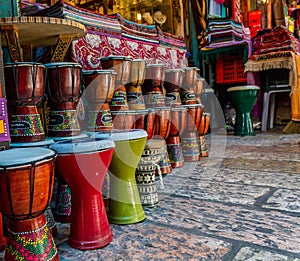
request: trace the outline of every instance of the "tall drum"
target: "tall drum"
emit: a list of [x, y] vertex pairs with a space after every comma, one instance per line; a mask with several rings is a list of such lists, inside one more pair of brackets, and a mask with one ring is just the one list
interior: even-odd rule
[[125, 85], [129, 83], [130, 73], [131, 68], [132, 58], [124, 56], [109, 56], [100, 59], [102, 69], [108, 69], [113, 70], [117, 72], [116, 81], [116, 85], [114, 94], [110, 102], [110, 108], [112, 111], [119, 110], [128, 110], [128, 104]]
[[80, 134], [81, 132], [77, 117], [76, 106], [79, 100], [81, 93], [81, 70], [82, 68], [80, 64], [68, 62], [57, 62], [45, 64], [46, 68], [46, 72], [47, 94], [49, 95], [50, 107], [48, 130], [48, 136], [53, 137], [75, 136]]
[[[147, 133], [143, 130], [131, 129], [133, 130], [113, 130], [111, 136], [115, 143], [115, 149], [109, 169], [110, 177], [110, 196], [108, 214], [109, 222], [117, 224], [127, 224], [136, 223], [142, 221], [146, 218], [141, 202], [136, 181], [135, 174], [137, 166], [141, 158], [147, 139]], [[96, 138], [106, 137], [105, 133], [97, 133]]]
[[7, 242], [5, 254], [5, 260], [18, 260], [22, 256], [27, 256], [29, 260], [59, 260], [57, 249], [50, 230], [46, 224], [46, 220], [43, 214], [49, 204], [51, 199], [54, 181], [54, 162], [56, 155], [54, 151], [47, 148], [18, 148], [10, 150], [2, 151], [0, 161], [0, 210], [8, 219], [8, 229]]
[[114, 144], [112, 140], [108, 139], [96, 139], [84, 138], [86, 139], [67, 140], [56, 142], [49, 147], [58, 152], [56, 164], [59, 172], [66, 181], [70, 187], [72, 192], [72, 210], [70, 231], [69, 244], [71, 247], [82, 250], [95, 249], [103, 247], [111, 242], [112, 238], [112, 234], [110, 229], [102, 196], [102, 185], [109, 165], [110, 165], [114, 149]]
[[128, 84], [127, 91], [127, 99], [129, 104], [129, 108], [133, 110], [141, 110], [145, 109], [144, 96], [143, 98], [142, 89], [141, 85], [142, 86], [144, 82], [145, 77], [146, 61], [146, 60], [139, 59], [136, 59], [132, 60], [130, 76], [130, 83]]
[[88, 131], [111, 131], [113, 127], [110, 109], [109, 104], [113, 96], [115, 90], [117, 73], [113, 70], [96, 70], [94, 71], [84, 71], [82, 72], [85, 89], [82, 95], [85, 104], [86, 118], [85, 116], [87, 122], [86, 127]]
[[166, 90], [166, 101], [165, 101], [167, 106], [181, 106], [182, 104], [180, 96], [180, 88], [182, 87], [182, 83], [184, 74], [184, 71], [181, 69], [167, 69], [165, 73], [165, 79], [164, 86]]
[[14, 142], [23, 142], [40, 141], [45, 139], [45, 134], [40, 115], [37, 106], [42, 103], [44, 96], [44, 84], [45, 66], [41, 64], [32, 62], [18, 62], [4, 65], [4, 67], [6, 94], [8, 104], [8, 108], [10, 131], [11, 140]]

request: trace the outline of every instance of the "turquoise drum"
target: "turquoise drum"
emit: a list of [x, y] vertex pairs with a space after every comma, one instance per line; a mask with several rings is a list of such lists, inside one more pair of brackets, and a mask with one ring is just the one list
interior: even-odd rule
[[110, 179], [110, 196], [108, 210], [108, 216], [110, 223], [119, 224], [130, 224], [142, 221], [146, 218], [142, 205], [137, 185], [135, 174], [147, 141], [147, 133], [145, 130], [129, 129], [124, 130], [113, 130], [111, 134], [103, 133], [95, 133], [96, 138], [103, 138], [111, 136], [112, 139], [115, 143], [115, 149], [109, 169]]
[[235, 109], [236, 113], [236, 118], [234, 130], [234, 135], [238, 135], [242, 136], [249, 135], [255, 135], [253, 127], [251, 111], [258, 97], [259, 92], [260, 88], [254, 85], [247, 85], [241, 86], [231, 87], [227, 89], [228, 98], [232, 104]]

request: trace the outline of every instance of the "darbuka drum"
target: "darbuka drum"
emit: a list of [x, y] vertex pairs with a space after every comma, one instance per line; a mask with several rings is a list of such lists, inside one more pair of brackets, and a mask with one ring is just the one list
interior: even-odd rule
[[155, 113], [155, 109], [146, 109], [144, 110], [137, 110], [135, 113], [135, 119], [134, 128], [137, 129], [141, 129], [146, 131], [148, 136], [147, 137], [148, 140], [152, 139], [152, 138], [154, 134], [154, 129], [155, 117], [156, 117]]
[[47, 148], [18, 148], [10, 150], [2, 151], [0, 161], [0, 210], [8, 219], [8, 228], [7, 243], [5, 253], [5, 260], [19, 260], [20, 256], [26, 256], [28, 260], [59, 260], [57, 249], [50, 230], [46, 225], [46, 220], [43, 214], [50, 202], [52, 194], [54, 179], [54, 162], [56, 155], [54, 151]]
[[143, 94], [146, 95], [145, 102], [148, 108], [149, 107], [163, 107], [165, 106], [164, 93], [164, 86], [165, 76], [166, 66], [163, 64], [148, 64], [146, 67], [146, 72], [145, 79], [144, 83], [142, 87]]
[[134, 129], [135, 117], [136, 112], [133, 110], [122, 110], [118, 111], [111, 111], [113, 123], [115, 129]]
[[11, 140], [14, 142], [23, 142], [40, 141], [45, 139], [45, 134], [40, 115], [39, 114], [37, 106], [40, 105], [44, 96], [44, 84], [45, 66], [41, 64], [32, 62], [18, 62], [4, 65], [5, 84], [9, 118], [10, 132]]
[[68, 62], [57, 62], [45, 64], [46, 68], [46, 72], [47, 94], [49, 95], [50, 107], [48, 130], [48, 136], [52, 137], [71, 136], [79, 135], [81, 133], [76, 111], [76, 104], [78, 103], [81, 93], [81, 70], [82, 68], [80, 64]]
[[167, 69], [165, 72], [165, 79], [164, 86], [166, 90], [166, 105], [171, 106], [180, 106], [182, 105], [180, 95], [180, 89], [182, 86], [182, 84], [184, 72], [182, 69]]
[[199, 141], [200, 149], [200, 153], [202, 157], [207, 157], [208, 155], [208, 150], [205, 138], [205, 136], [207, 133], [209, 129], [210, 125], [211, 114], [206, 112], [202, 114], [201, 122], [198, 129]]
[[145, 109], [145, 105], [141, 87], [144, 82], [145, 76], [146, 61], [141, 59], [134, 59], [131, 64], [130, 81], [127, 88], [127, 99], [129, 104], [129, 108], [132, 109], [141, 110]]
[[[109, 222], [117, 224], [127, 224], [136, 223], [142, 221], [146, 218], [141, 202], [137, 186], [135, 175], [136, 169], [144, 149], [147, 139], [147, 135], [146, 131], [133, 129], [134, 130], [113, 130], [111, 136], [115, 143], [115, 149], [109, 169], [110, 177], [110, 196], [108, 214]], [[107, 137], [104, 133], [95, 134], [96, 138]]]
[[101, 191], [106, 172], [111, 161], [114, 149], [114, 144], [112, 140], [108, 139], [97, 139], [83, 138], [85, 139], [67, 140], [56, 142], [49, 147], [58, 153], [56, 165], [59, 172], [66, 181], [70, 187], [72, 192], [72, 210], [69, 241], [69, 245], [74, 248], [82, 250], [95, 249], [103, 247], [111, 242], [113, 236], [110, 229], [103, 200]]
[[114, 94], [110, 102], [110, 109], [113, 110], [128, 110], [128, 105], [126, 93], [126, 89], [125, 85], [130, 82], [129, 81], [130, 73], [131, 68], [132, 58], [124, 56], [109, 56], [100, 59], [102, 69], [109, 69], [113, 70], [117, 72], [116, 81], [116, 85]]

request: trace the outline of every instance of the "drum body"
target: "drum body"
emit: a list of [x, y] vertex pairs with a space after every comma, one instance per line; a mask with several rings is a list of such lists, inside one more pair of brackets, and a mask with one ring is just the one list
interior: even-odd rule
[[195, 88], [195, 91], [194, 92], [196, 97], [197, 103], [201, 103], [201, 98], [200, 100], [201, 95], [204, 91], [205, 85], [205, 78], [198, 78]]
[[129, 83], [130, 72], [131, 68], [132, 58], [131, 58], [124, 56], [109, 56], [100, 59], [102, 69], [108, 69], [116, 71], [117, 74], [116, 79], [116, 85], [114, 94], [110, 102], [110, 109], [113, 111], [124, 110], [128, 110], [128, 103], [127, 98], [126, 89], [125, 85]]
[[109, 103], [113, 96], [115, 90], [116, 80], [117, 73], [113, 70], [96, 70], [94, 71], [84, 71], [82, 72], [85, 89], [83, 95], [88, 106], [92, 108], [95, 106], [105, 103]]
[[[110, 196], [108, 212], [108, 216], [110, 223], [121, 224], [127, 224], [136, 223], [142, 221], [146, 218], [141, 202], [137, 186], [135, 175], [136, 169], [142, 155], [147, 139], [147, 133], [143, 130], [138, 130], [135, 129], [131, 130], [113, 130], [111, 136], [115, 143], [115, 149], [111, 163], [109, 167], [110, 179]], [[104, 133], [97, 133], [95, 137], [103, 137]]]
[[144, 82], [145, 76], [146, 60], [138, 59], [134, 59], [136, 60], [132, 60], [131, 66], [130, 77], [127, 89], [127, 99], [129, 104], [129, 108], [132, 109], [141, 110], [145, 109], [145, 105], [143, 96], [142, 91], [142, 86]]
[[195, 87], [197, 83], [198, 77], [199, 68], [195, 67], [186, 67], [184, 70], [184, 77], [183, 84], [183, 88], [187, 90], [191, 90], [195, 91]]
[[106, 213], [101, 191], [104, 179], [109, 165], [111, 161], [114, 149], [114, 145], [113, 141], [108, 139], [98, 140], [88, 138], [60, 141], [53, 144], [49, 147], [58, 153], [56, 164], [60, 174], [71, 188], [72, 196], [72, 210], [70, 230], [69, 245], [74, 248], [82, 250], [95, 249], [103, 247], [111, 242], [112, 236]]
[[158, 204], [158, 196], [156, 184], [156, 179], [155, 174], [158, 164], [162, 157], [162, 149], [165, 143], [161, 140], [157, 140], [151, 139], [153, 140], [148, 140], [146, 144], [140, 160], [137, 167], [136, 172], [136, 180], [142, 205], [146, 207], [152, 207]]
[[145, 97], [145, 102], [147, 107], [164, 107], [165, 105], [165, 93], [164, 86], [165, 76], [166, 66], [163, 64], [150, 64], [146, 66], [146, 69], [145, 80], [142, 87], [142, 91], [146, 98]]
[[136, 111], [132, 110], [122, 110], [118, 111], [111, 111], [113, 123], [115, 129], [133, 129], [134, 127]]
[[187, 119], [187, 110], [186, 108], [181, 106], [182, 107], [171, 107], [170, 126], [171, 124], [170, 129], [169, 135], [170, 137], [179, 136], [182, 134], [185, 128]]
[[141, 129], [146, 131], [148, 136], [147, 135], [147, 140], [153, 139], [152, 138], [154, 134], [154, 129], [155, 117], [156, 117], [154, 109], [146, 109], [144, 110], [137, 110], [135, 113], [135, 119], [134, 128], [137, 129]]
[[159, 108], [155, 108], [156, 118], [155, 116], [154, 131], [154, 138], [165, 139], [169, 136], [171, 125], [171, 108], [169, 107], [157, 107]]
[[54, 181], [54, 160], [56, 156], [55, 152], [47, 148], [18, 148], [1, 152], [0, 167], [0, 195], [1, 199], [0, 206], [0, 210], [8, 219], [8, 232], [5, 256], [5, 260], [18, 260], [18, 256], [26, 254], [31, 260], [60, 260], [57, 251], [50, 229], [46, 226], [46, 220], [43, 214], [48, 206], [51, 199]]
[[68, 62], [57, 62], [45, 64], [46, 68], [46, 72], [47, 94], [49, 95], [50, 107], [48, 130], [48, 136], [52, 137], [71, 136], [79, 135], [81, 133], [79, 123], [77, 118], [76, 105], [78, 103], [81, 93], [81, 70], [82, 68], [80, 64]]
[[89, 105], [86, 113], [86, 117], [87, 121], [86, 128], [89, 131], [111, 131], [113, 128], [113, 121], [112, 116], [109, 105], [108, 103], [105, 103], [97, 105], [91, 107]]
[[6, 94], [7, 99], [11, 140], [14, 142], [25, 142], [40, 141], [45, 139], [45, 134], [37, 106], [41, 104], [44, 96], [44, 84], [45, 66], [41, 64], [32, 62], [18, 62], [4, 65], [4, 67]]
[[203, 105], [201, 104], [191, 104], [189, 105], [183, 105], [183, 107], [187, 109], [186, 126], [184, 132], [192, 132], [197, 131], [201, 122], [201, 120], [203, 112]]
[[182, 86], [182, 84], [184, 73], [185, 72], [181, 69], [167, 69], [165, 73], [165, 79], [164, 86], [166, 90], [166, 105], [169, 106], [180, 106], [182, 105], [180, 95], [180, 89]]
[[205, 135], [206, 135], [208, 131], [210, 126], [211, 115], [212, 114], [204, 112], [202, 116], [201, 123], [198, 129], [199, 141], [200, 149], [200, 153], [202, 157], [208, 157], [209, 154], [206, 142]]

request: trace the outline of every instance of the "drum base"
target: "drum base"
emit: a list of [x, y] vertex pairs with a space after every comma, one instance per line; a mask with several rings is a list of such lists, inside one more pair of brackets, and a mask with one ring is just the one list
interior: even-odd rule
[[189, 133], [184, 133], [181, 140], [182, 140], [183, 153], [184, 161], [188, 162], [199, 161], [201, 157], [200, 153], [199, 142], [199, 137], [197, 132], [187, 132]]
[[63, 223], [70, 223], [71, 217], [71, 192], [70, 188], [66, 183], [62, 183], [62, 181], [58, 181], [57, 190], [56, 200], [54, 209], [52, 210], [53, 212], [54, 217], [55, 221]]
[[16, 220], [8, 219], [8, 229], [7, 244], [5, 250], [5, 260], [19, 260], [20, 257], [25, 256], [29, 258], [26, 260], [33, 260], [37, 261], [44, 260], [59, 260], [59, 256], [54, 240], [50, 231], [46, 224], [46, 220], [43, 214], [35, 218], [24, 220]]
[[209, 154], [205, 138], [205, 136], [199, 136], [200, 149], [200, 153], [202, 157], [208, 157], [209, 155]]
[[167, 147], [170, 160], [170, 161], [172, 168], [179, 168], [184, 166], [184, 159], [183, 154], [181, 141], [180, 136], [175, 136], [173, 137], [168, 137], [167, 140]]
[[[164, 139], [164, 144], [165, 144], [162, 148], [162, 160], [159, 162], [161, 174], [168, 174], [172, 172], [172, 168], [170, 160], [169, 155], [167, 148], [167, 145]], [[157, 173], [156, 173], [157, 175], [159, 174]]]
[[251, 117], [251, 112], [243, 113], [236, 112], [236, 120], [234, 130], [234, 135], [243, 136], [249, 135], [250, 136], [255, 136], [255, 134]]

